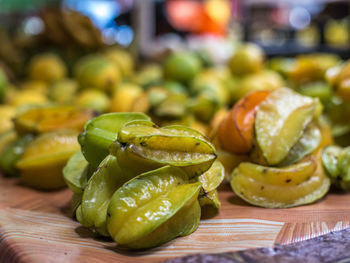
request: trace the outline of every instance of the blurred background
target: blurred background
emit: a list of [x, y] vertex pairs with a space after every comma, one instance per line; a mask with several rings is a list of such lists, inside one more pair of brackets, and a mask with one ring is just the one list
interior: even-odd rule
[[285, 85], [305, 95], [319, 97], [335, 137], [348, 140], [345, 144], [350, 144], [350, 125], [348, 119], [350, 109], [350, 0], [142, 0], [0, 0], [0, 101], [8, 106], [4, 111], [9, 112], [8, 124], [17, 110], [28, 105], [73, 105], [94, 110], [99, 113], [125, 111], [141, 111], [151, 115], [156, 124], [182, 123], [205, 132], [213, 130], [210, 126], [220, 112], [227, 110], [248, 93], [258, 90], [273, 90]]
[[346, 59], [350, 54], [350, 20], [349, 16], [350, 4], [349, 0], [182, 0], [16, 0], [0, 0], [0, 40], [2, 44], [0, 48], [0, 58], [15, 64], [23, 50], [35, 52], [35, 48], [53, 48], [58, 45], [70, 49], [78, 46], [81, 52], [95, 50], [105, 45], [117, 45], [131, 49], [135, 56], [149, 58], [161, 56], [169, 50], [194, 49], [206, 49], [216, 62], [221, 63], [231, 56], [237, 43], [244, 41], [255, 42], [263, 48], [268, 56], [284, 55], [291, 56], [302, 53], [317, 52], [333, 52]]

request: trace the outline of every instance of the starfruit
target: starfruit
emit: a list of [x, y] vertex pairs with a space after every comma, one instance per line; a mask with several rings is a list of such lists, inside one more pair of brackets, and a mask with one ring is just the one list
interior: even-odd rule
[[188, 127], [175, 125], [158, 128], [150, 122], [139, 122], [135, 121], [126, 124], [120, 129], [117, 141], [112, 144], [110, 149], [111, 153], [117, 157], [120, 167], [125, 171], [135, 175], [167, 165], [180, 167], [187, 172], [190, 177], [194, 177], [203, 173], [209, 169], [216, 158], [216, 152], [214, 146], [199, 132]]
[[225, 176], [225, 171], [223, 166], [220, 161], [216, 160], [215, 161], [212, 165], [209, 170], [199, 176], [198, 176], [197, 180], [202, 183], [202, 189], [201, 194], [204, 194], [212, 191], [218, 188]]
[[63, 187], [65, 184], [62, 173], [62, 170], [69, 158], [80, 148], [77, 139], [77, 132], [69, 130], [60, 130], [60, 131], [45, 133], [38, 136], [27, 146], [21, 158], [17, 163], [17, 167], [20, 171], [21, 181], [25, 184], [32, 187], [40, 189], [51, 189]]
[[249, 203], [258, 206], [273, 208], [283, 208], [296, 206], [311, 203], [321, 198], [328, 192], [330, 185], [330, 181], [324, 172], [321, 163], [313, 155], [294, 165], [278, 168], [263, 166], [251, 163], [242, 163], [233, 171], [231, 182], [231, 187], [237, 195]]
[[65, 181], [68, 186], [75, 194], [82, 195], [84, 189], [87, 183], [88, 179], [88, 163], [85, 158], [81, 152], [82, 151], [77, 151], [68, 161], [66, 165], [62, 170], [64, 178]]
[[304, 130], [311, 121], [315, 112], [317, 104], [317, 100], [297, 94], [297, 93], [287, 88], [281, 88], [274, 91], [259, 105], [256, 115], [255, 128], [256, 140], [268, 164], [272, 165], [277, 164], [283, 160], [288, 154], [291, 148], [293, 147], [303, 134]]
[[317, 125], [313, 123], [310, 123], [300, 138], [297, 142], [290, 150], [288, 154], [285, 158], [280, 164], [279, 162], [279, 166], [286, 166], [297, 162], [306, 156], [310, 154], [318, 148], [321, 142], [321, 132]]
[[17, 171], [16, 164], [21, 157], [25, 149], [28, 145], [34, 138], [34, 136], [30, 134], [28, 134], [24, 136], [19, 138], [6, 147], [1, 155], [0, 162], [0, 167], [3, 172], [8, 175], [17, 175], [18, 169]]
[[101, 163], [95, 172], [89, 180], [83, 194], [81, 208], [82, 224], [87, 227], [92, 227], [101, 234], [107, 236], [109, 235], [106, 226], [106, 221], [107, 209], [111, 198], [115, 191], [130, 179], [127, 174], [122, 172], [115, 157], [109, 154]]
[[349, 191], [350, 189], [350, 147], [342, 148], [338, 146], [332, 145], [323, 149], [322, 154], [322, 162], [333, 184], [337, 187], [341, 189]]
[[108, 149], [112, 142], [116, 140], [118, 136], [118, 133], [122, 125], [128, 122], [135, 120], [151, 120], [147, 115], [140, 113], [108, 113], [95, 118], [89, 121], [85, 124], [84, 131], [79, 136], [79, 142], [81, 146], [82, 152], [87, 160], [92, 166], [96, 168], [104, 158], [108, 155], [109, 151]]
[[198, 198], [201, 209], [201, 218], [203, 219], [207, 219], [211, 218], [215, 216], [219, 213], [220, 203], [218, 196], [218, 191], [216, 190], [214, 190], [212, 191], [199, 196], [199, 198]]
[[217, 159], [213, 164], [210, 169], [198, 177], [197, 180], [202, 183], [202, 187], [199, 196], [199, 203], [201, 207], [201, 212], [202, 210], [201, 217], [204, 218], [209, 218], [214, 216], [218, 213], [220, 206], [220, 202], [218, 198], [218, 194], [217, 189], [223, 180], [225, 176], [225, 171], [223, 166]]
[[201, 183], [188, 183], [188, 176], [180, 168], [167, 166], [162, 168], [142, 174], [132, 179], [116, 191], [113, 196], [108, 207], [107, 214], [107, 227], [109, 232], [118, 245], [134, 249], [142, 249], [156, 246], [166, 242], [176, 237], [187, 235], [196, 230], [200, 219], [200, 207], [197, 199], [201, 185]]
[[24, 134], [31, 133], [35, 134], [53, 131], [60, 129], [73, 129], [79, 131], [83, 129], [84, 123], [93, 117], [93, 112], [89, 110], [83, 110], [70, 106], [57, 106], [55, 107], [40, 107], [30, 108], [26, 111], [20, 113], [15, 117], [14, 121], [16, 130], [20, 134]]

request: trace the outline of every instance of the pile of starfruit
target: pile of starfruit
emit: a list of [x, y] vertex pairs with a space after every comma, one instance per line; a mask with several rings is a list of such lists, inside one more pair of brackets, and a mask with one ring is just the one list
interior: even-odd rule
[[77, 140], [77, 136], [82, 129], [86, 121], [93, 117], [92, 111], [79, 109], [71, 106], [47, 106], [45, 107], [31, 107], [23, 108], [15, 113], [10, 107], [7, 114], [2, 115], [1, 121], [6, 128], [0, 132], [0, 169], [5, 175], [14, 176], [19, 176], [23, 184], [40, 189], [55, 189], [65, 186], [62, 173], [62, 169], [71, 155], [79, 149], [79, 145]]
[[159, 127], [153, 123], [147, 115], [140, 113], [108, 113], [95, 118], [86, 123], [83, 131], [79, 136], [81, 151], [77, 151], [68, 162], [63, 171], [65, 180], [73, 192], [73, 210], [77, 220], [85, 227], [103, 236], [111, 236], [119, 246], [131, 249], [142, 249], [157, 246], [177, 237], [191, 234], [197, 227], [201, 217], [209, 217], [217, 214], [220, 205], [216, 189], [224, 178], [224, 169], [220, 162], [216, 161], [217, 156], [214, 146], [199, 132], [190, 128], [178, 125]]
[[221, 148], [233, 155], [245, 155], [246, 161], [240, 163], [233, 171], [229, 178], [233, 191], [240, 197], [251, 204], [264, 207], [277, 208], [291, 207], [311, 203], [321, 198], [329, 191], [330, 181], [323, 168], [321, 160], [321, 148], [332, 142], [329, 128], [321, 118], [322, 106], [317, 99], [301, 95], [288, 88], [281, 88], [273, 91], [255, 91], [242, 98], [222, 120], [217, 132], [217, 137]]

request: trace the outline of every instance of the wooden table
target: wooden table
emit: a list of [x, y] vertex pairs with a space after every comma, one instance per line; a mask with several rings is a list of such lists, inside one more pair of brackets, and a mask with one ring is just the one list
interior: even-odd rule
[[72, 194], [69, 188], [53, 192], [42, 192], [30, 189], [20, 185], [17, 180], [0, 177], [0, 262], [97, 262], [159, 262], [166, 258], [196, 253], [212, 253], [239, 250], [267, 246], [272, 246], [276, 243], [285, 244], [311, 238], [335, 230], [339, 230], [349, 227], [350, 221], [350, 194], [330, 193], [316, 204], [288, 209], [266, 209], [251, 206], [235, 196], [228, 186], [221, 187], [220, 198], [222, 205], [219, 215], [213, 219], [202, 221], [196, 232], [189, 236], [177, 239], [153, 250], [141, 252], [129, 252], [121, 250], [111, 240], [94, 237], [88, 230], [82, 227], [71, 218], [70, 199]]

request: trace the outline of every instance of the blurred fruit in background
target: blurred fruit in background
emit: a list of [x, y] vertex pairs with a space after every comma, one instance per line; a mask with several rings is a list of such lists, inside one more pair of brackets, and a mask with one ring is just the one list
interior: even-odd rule
[[57, 81], [64, 78], [67, 74], [67, 70], [65, 65], [63, 61], [56, 55], [51, 53], [42, 53], [31, 58], [28, 67], [28, 75], [30, 79], [50, 83]]

